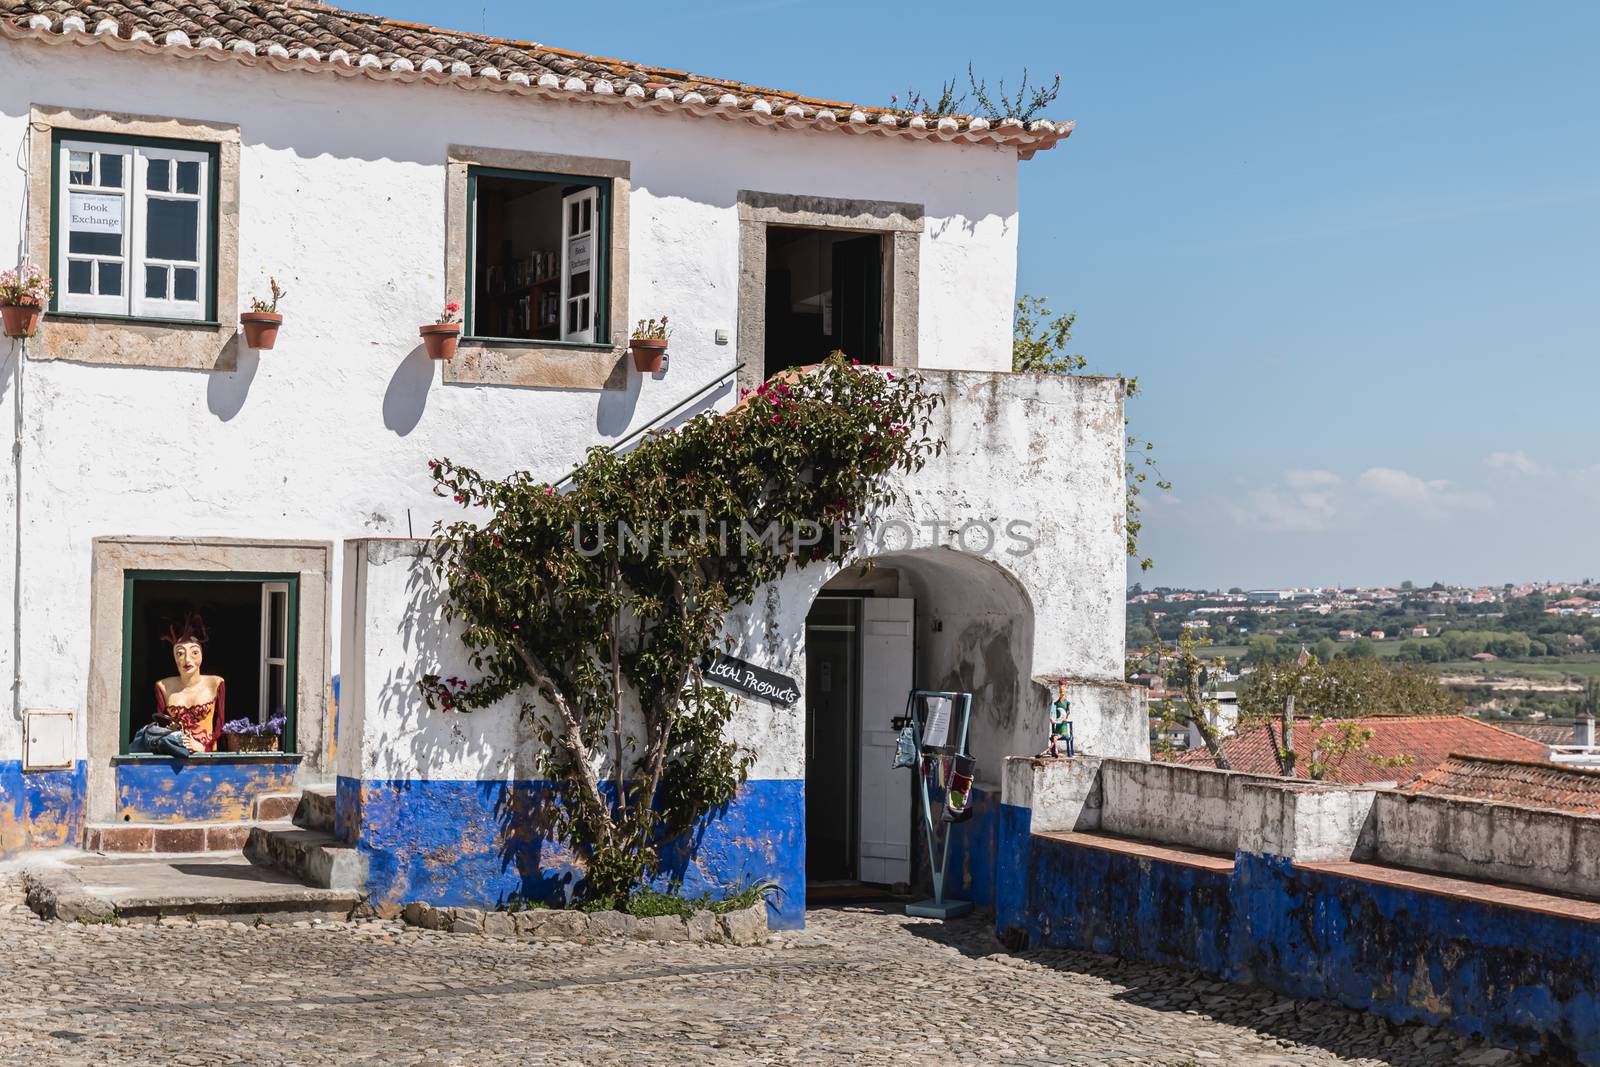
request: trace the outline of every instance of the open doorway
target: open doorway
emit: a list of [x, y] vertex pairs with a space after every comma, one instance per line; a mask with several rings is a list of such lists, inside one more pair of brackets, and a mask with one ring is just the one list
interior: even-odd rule
[[865, 364], [880, 364], [883, 355], [884, 239], [881, 235], [831, 229], [771, 226], [766, 229], [767, 258], [764, 355], [766, 377], [790, 367], [817, 363], [836, 349]]
[[814, 603], [806, 623], [806, 873], [809, 899], [825, 899], [858, 885], [887, 886], [910, 883], [912, 834], [911, 780], [904, 770], [893, 767], [898, 730], [894, 721], [903, 714], [914, 671], [914, 601], [891, 596], [837, 595], [824, 591]]

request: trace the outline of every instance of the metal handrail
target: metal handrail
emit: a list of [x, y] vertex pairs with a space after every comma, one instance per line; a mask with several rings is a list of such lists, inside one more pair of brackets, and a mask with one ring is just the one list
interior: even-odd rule
[[[687, 405], [699, 399], [710, 390], [716, 387], [729, 377], [736, 374], [745, 366], [745, 362], [740, 362], [730, 369], [723, 372], [709, 382], [642, 426], [607, 447], [609, 451], [615, 451], [653, 429]], [[560, 479], [553, 483], [551, 487], [558, 487], [572, 479], [582, 468], [581, 462]]]

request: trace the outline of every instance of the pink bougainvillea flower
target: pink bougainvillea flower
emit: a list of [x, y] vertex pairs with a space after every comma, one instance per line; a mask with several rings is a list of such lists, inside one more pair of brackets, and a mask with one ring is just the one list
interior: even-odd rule
[[551, 495], [555, 493], [554, 487], [546, 487], [545, 491], [545, 495]]

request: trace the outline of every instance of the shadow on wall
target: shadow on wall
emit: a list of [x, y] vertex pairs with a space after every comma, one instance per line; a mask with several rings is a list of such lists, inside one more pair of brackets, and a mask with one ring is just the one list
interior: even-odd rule
[[411, 433], [419, 423], [426, 407], [429, 392], [435, 376], [434, 363], [427, 355], [425, 347], [418, 343], [396, 368], [385, 391], [382, 406], [384, 426], [401, 438]]
[[[259, 356], [257, 352], [244, 346], [240, 337], [236, 334], [228, 343], [218, 360], [218, 368], [207, 373], [207, 405], [211, 413], [224, 423], [230, 421], [242, 410], [259, 367]], [[220, 369], [228, 360], [228, 351], [231, 347], [233, 354], [233, 370]]]

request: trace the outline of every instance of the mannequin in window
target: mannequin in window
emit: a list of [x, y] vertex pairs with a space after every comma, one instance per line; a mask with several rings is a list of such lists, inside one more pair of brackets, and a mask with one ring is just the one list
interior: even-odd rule
[[163, 639], [171, 643], [177, 675], [159, 680], [156, 684], [156, 725], [182, 731], [182, 742], [189, 752], [215, 752], [224, 720], [225, 690], [223, 677], [202, 674], [203, 646], [210, 638], [200, 615], [186, 616], [182, 630], [173, 625]]

